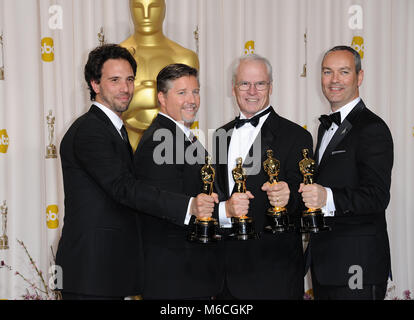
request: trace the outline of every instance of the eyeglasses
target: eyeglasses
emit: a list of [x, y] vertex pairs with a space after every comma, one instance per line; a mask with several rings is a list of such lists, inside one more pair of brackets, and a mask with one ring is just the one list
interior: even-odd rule
[[[241, 91], [246, 91], [250, 90], [252, 83], [246, 81], [243, 81], [238, 83], [237, 82], [236, 87]], [[270, 82], [263, 81], [259, 81], [254, 83], [253, 84], [257, 91], [261, 91], [266, 90]]]

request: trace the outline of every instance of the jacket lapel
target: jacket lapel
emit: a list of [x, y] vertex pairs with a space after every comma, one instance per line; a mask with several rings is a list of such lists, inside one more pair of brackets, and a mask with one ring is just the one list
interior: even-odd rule
[[[352, 128], [352, 124], [356, 119], [360, 113], [365, 107], [362, 99], [352, 110], [348, 115], [342, 122], [335, 133], [328, 145], [324, 153], [320, 162], [319, 166], [323, 166], [331, 154], [342, 140], [345, 138]], [[319, 135], [322, 140], [323, 133], [318, 135], [318, 141], [317, 150], [319, 150], [320, 141], [319, 140]]]
[[316, 161], [319, 163], [319, 150], [322, 139], [323, 136], [326, 131], [324, 127], [320, 124], [318, 130], [317, 143], [314, 155]]
[[122, 137], [121, 136], [111, 121], [103, 111], [98, 107], [94, 105], [92, 105], [88, 112], [92, 114], [101, 120], [106, 126], [111, 133], [118, 139], [120, 143], [123, 143]]
[[262, 163], [266, 157], [266, 151], [276, 144], [278, 139], [278, 132], [277, 128], [279, 127], [279, 117], [271, 106], [272, 110], [270, 112], [268, 117], [263, 124], [261, 129], [255, 140], [249, 150], [248, 154], [248, 158], [244, 159], [243, 166], [246, 170], [246, 173], [248, 176], [246, 184], [249, 186], [257, 185], [264, 182], [266, 178], [263, 177]]
[[[228, 188], [229, 184], [228, 177], [228, 152], [232, 133], [234, 128], [235, 120], [233, 120], [216, 131], [214, 139], [215, 163], [217, 178], [219, 182], [220, 188], [226, 197], [229, 198], [229, 193]], [[223, 142], [225, 144], [223, 147]]]

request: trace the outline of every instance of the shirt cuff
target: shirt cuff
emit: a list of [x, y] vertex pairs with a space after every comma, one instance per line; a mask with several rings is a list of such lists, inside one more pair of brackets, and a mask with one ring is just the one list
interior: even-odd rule
[[195, 197], [191, 197], [189, 202], [188, 205], [186, 215], [184, 222], [185, 225], [188, 225], [190, 221], [191, 217], [192, 214], [190, 212], [191, 204], [194, 198]]
[[221, 228], [231, 228], [232, 226], [231, 218], [228, 218], [226, 215], [225, 201], [219, 203], [219, 224]]
[[331, 217], [335, 216], [335, 212], [336, 210], [333, 198], [333, 194], [331, 189], [326, 187], [325, 186], [325, 190], [327, 191], [327, 199], [326, 204], [325, 206], [321, 208], [322, 212], [323, 213], [325, 217]]

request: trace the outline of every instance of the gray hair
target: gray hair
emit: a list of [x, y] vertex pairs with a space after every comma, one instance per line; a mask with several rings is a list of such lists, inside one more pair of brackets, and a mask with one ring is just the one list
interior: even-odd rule
[[270, 82], [273, 82], [273, 77], [272, 75], [273, 71], [272, 66], [268, 59], [257, 54], [249, 54], [239, 57], [234, 63], [232, 69], [232, 81], [235, 85], [238, 69], [241, 63], [245, 61], [259, 61], [265, 64]]

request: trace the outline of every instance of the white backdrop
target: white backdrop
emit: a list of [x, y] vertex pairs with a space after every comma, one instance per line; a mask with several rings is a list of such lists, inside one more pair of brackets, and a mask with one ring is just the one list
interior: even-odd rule
[[[364, 56], [362, 61], [365, 77], [360, 93], [369, 108], [381, 116], [391, 128], [395, 145], [395, 157], [390, 204], [387, 210], [388, 229], [391, 243], [393, 278], [391, 297], [403, 298], [403, 290], [414, 290], [414, 219], [411, 212], [414, 208], [413, 186], [414, 140], [414, 114], [412, 102], [414, 98], [414, 0], [167, 0], [167, 13], [164, 25], [165, 34], [176, 42], [199, 53], [201, 80], [202, 104], [199, 114], [200, 130], [214, 129], [232, 119], [237, 113], [231, 94], [230, 65], [235, 57], [253, 51], [269, 58], [274, 68], [274, 86], [272, 102], [278, 113], [306, 127], [316, 139], [317, 119], [320, 114], [328, 112], [329, 107], [320, 90], [320, 65], [323, 52], [337, 44], [351, 44], [354, 37], [361, 37], [364, 43]], [[55, 251], [60, 234], [64, 215], [62, 178], [59, 158], [45, 159], [46, 147], [49, 143], [47, 116], [50, 109], [55, 118], [53, 143], [59, 148], [60, 141], [72, 121], [89, 108], [89, 98], [83, 78], [83, 68], [89, 51], [100, 43], [98, 35], [102, 27], [106, 42], [120, 43], [134, 31], [127, 0], [0, 0], [0, 35], [2, 39], [0, 50], [0, 68], [4, 68], [4, 80], [0, 80], [0, 205], [6, 200], [9, 249], [0, 249], [0, 259], [5, 265], [0, 270], [0, 298], [21, 299], [23, 294], [35, 290], [14, 271], [19, 272], [40, 287], [39, 278], [18, 240], [23, 241], [47, 283], [50, 277], [48, 273], [52, 259], [51, 246]], [[194, 32], [198, 26], [199, 40], [195, 41]], [[306, 62], [306, 76], [302, 73]]]

